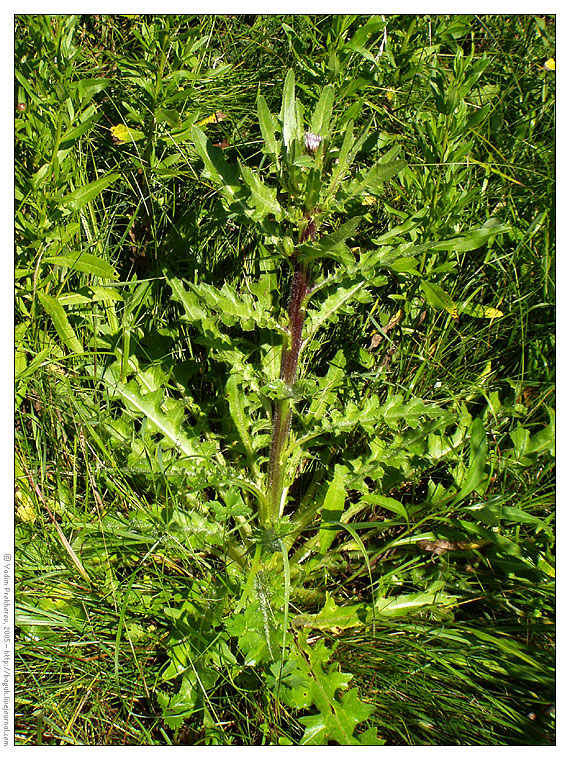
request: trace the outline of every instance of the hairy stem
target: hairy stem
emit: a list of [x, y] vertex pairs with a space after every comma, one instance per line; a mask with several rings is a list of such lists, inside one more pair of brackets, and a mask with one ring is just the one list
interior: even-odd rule
[[[281, 362], [280, 378], [291, 389], [297, 378], [299, 358], [302, 342], [302, 333], [305, 316], [306, 297], [310, 291], [310, 287], [307, 268], [295, 258], [288, 311], [289, 321], [288, 331], [284, 341]], [[282, 507], [283, 485], [285, 466], [282, 456], [287, 443], [291, 420], [291, 399], [282, 399], [275, 402], [273, 417], [273, 426], [268, 475], [268, 518], [264, 527], [270, 527], [280, 515]], [[315, 239], [315, 225], [310, 221], [302, 234], [300, 242], [308, 238]]]

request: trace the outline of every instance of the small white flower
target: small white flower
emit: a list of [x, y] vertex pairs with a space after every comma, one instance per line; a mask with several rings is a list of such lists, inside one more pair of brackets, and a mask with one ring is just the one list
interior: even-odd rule
[[314, 134], [310, 132], [305, 132], [304, 138], [305, 140], [305, 146], [308, 152], [315, 153], [319, 146], [323, 138], [321, 136]]

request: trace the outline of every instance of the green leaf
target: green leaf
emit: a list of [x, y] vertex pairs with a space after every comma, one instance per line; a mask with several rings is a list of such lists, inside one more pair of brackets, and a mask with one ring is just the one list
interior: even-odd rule
[[371, 168], [366, 177], [365, 187], [370, 193], [379, 194], [383, 191], [383, 184], [403, 170], [407, 164], [404, 159], [399, 159], [388, 163], [380, 163], [376, 164]]
[[334, 193], [340, 180], [344, 175], [347, 170], [349, 163], [350, 154], [355, 142], [353, 132], [354, 122], [350, 120], [345, 129], [345, 133], [338, 157], [338, 161], [335, 165], [331, 175], [331, 179], [326, 192], [327, 197]]
[[[323, 503], [322, 508], [321, 523], [339, 522], [343, 512], [346, 497], [345, 482], [348, 471], [346, 467], [337, 464], [335, 466], [333, 479], [328, 488]], [[321, 528], [319, 531], [319, 552], [324, 555], [330, 547], [338, 531], [331, 528]]]
[[[427, 607], [445, 607], [454, 606], [457, 602], [457, 597], [440, 590], [433, 590], [435, 591], [422, 593], [422, 592], [398, 595], [393, 597], [381, 598], [376, 601], [375, 608], [375, 614], [384, 617], [398, 617], [417, 612]], [[373, 619], [370, 612], [369, 620]]]
[[116, 280], [118, 277], [117, 273], [113, 266], [106, 261], [97, 256], [79, 251], [67, 251], [55, 256], [44, 257], [43, 261], [54, 264], [58, 266], [62, 266], [99, 277], [103, 278]]
[[377, 162], [371, 168], [365, 177], [363, 184], [365, 189], [374, 194], [378, 194], [383, 191], [382, 187], [385, 182], [400, 172], [406, 167], [407, 163], [404, 159], [396, 159], [400, 149], [400, 145], [395, 145]]
[[457, 306], [449, 294], [436, 284], [422, 280], [420, 283], [426, 297], [428, 304], [434, 308], [447, 311], [452, 317], [456, 318], [458, 314]]
[[63, 135], [60, 142], [60, 148], [58, 151], [58, 158], [60, 159], [73, 146], [79, 137], [89, 130], [96, 121], [100, 118], [98, 114], [94, 114], [75, 127], [72, 128]]
[[416, 267], [418, 263], [418, 260], [412, 257], [401, 257], [389, 264], [389, 268], [393, 271], [400, 273], [413, 271]]
[[387, 21], [380, 16], [376, 15], [370, 17], [365, 23], [357, 29], [352, 37], [345, 47], [355, 50], [360, 51], [363, 46], [370, 36], [384, 29], [387, 25]]
[[327, 257], [334, 259], [342, 263], [354, 263], [354, 258], [348, 247], [344, 243], [345, 240], [353, 236], [362, 218], [363, 217], [357, 216], [351, 218], [332, 233], [324, 235], [312, 243], [305, 243], [298, 246], [298, 251], [304, 262], [309, 262], [320, 258]]
[[163, 402], [166, 406], [166, 400], [161, 389], [143, 394], [137, 379], [125, 383], [120, 378], [120, 367], [116, 363], [108, 367], [97, 366], [95, 373], [105, 383], [112, 394], [122, 399], [128, 409], [145, 418], [149, 426], [149, 433], [160, 432], [163, 438], [163, 445], [180, 452], [184, 457], [178, 457], [177, 464], [189, 469], [204, 470], [206, 463], [210, 461], [216, 450], [216, 444], [209, 442], [203, 442], [194, 435], [191, 428], [184, 429], [182, 404], [178, 405], [179, 413], [173, 413], [172, 403], [167, 411], [163, 411]]
[[104, 190], [122, 176], [118, 173], [110, 173], [74, 191], [61, 199], [60, 204], [62, 207], [70, 211], [77, 211], [100, 194]]
[[247, 201], [248, 205], [254, 207], [258, 213], [259, 217], [262, 219], [268, 214], [272, 214], [276, 217], [277, 221], [281, 220], [283, 213], [281, 207], [276, 198], [277, 188], [272, 188], [263, 183], [257, 174], [245, 166], [241, 166], [241, 173], [246, 183], [250, 190], [250, 195]]
[[365, 618], [362, 612], [366, 610], [366, 606], [361, 604], [354, 604], [338, 606], [331, 595], [327, 593], [325, 604], [317, 614], [301, 614], [294, 617], [292, 621], [295, 626], [305, 628], [336, 632], [362, 626]]
[[235, 165], [230, 165], [226, 162], [222, 150], [213, 146], [209, 141], [204, 133], [198, 127], [194, 126], [191, 129], [191, 134], [194, 145], [199, 155], [202, 159], [204, 163], [203, 176], [220, 186], [227, 198], [232, 202], [243, 195], [243, 189], [239, 181], [239, 168]]
[[320, 97], [313, 113], [310, 127], [310, 131], [314, 134], [324, 138], [328, 136], [329, 125], [332, 114], [334, 102], [334, 86], [329, 84], [322, 89]]
[[258, 119], [262, 136], [265, 144], [266, 151], [277, 160], [280, 151], [278, 142], [275, 137], [278, 127], [277, 121], [269, 109], [263, 96], [259, 95], [257, 101], [257, 107]]
[[460, 490], [455, 499], [456, 502], [460, 501], [474, 491], [481, 493], [485, 491], [489, 478], [485, 471], [488, 451], [486, 434], [482, 420], [477, 417], [473, 419], [471, 430], [470, 449], [470, 461], [467, 471], [459, 484]]
[[508, 232], [511, 228], [507, 225], [501, 225], [496, 219], [489, 219], [486, 223], [484, 227], [472, 230], [460, 237], [429, 244], [429, 250], [434, 251], [441, 251], [452, 250], [458, 252], [473, 251], [483, 246], [491, 237]]
[[77, 354], [83, 354], [83, 347], [68, 319], [63, 307], [56, 298], [38, 291], [38, 297], [43, 307], [52, 320], [56, 330], [59, 336], [68, 349]]
[[246, 422], [246, 416], [244, 402], [244, 396], [242, 388], [238, 384], [238, 378], [236, 374], [231, 374], [226, 384], [226, 389], [231, 417], [235, 425], [243, 445], [248, 455], [253, 458], [253, 449], [249, 432]]
[[176, 110], [159, 107], [155, 109], [155, 113], [154, 113], [157, 123], [166, 123], [170, 128], [175, 129], [179, 126], [180, 122], [180, 115]]
[[308, 323], [306, 339], [312, 338], [320, 327], [329, 320], [337, 321], [340, 313], [346, 313], [351, 310], [350, 302], [355, 299], [361, 302], [369, 302], [372, 298], [366, 289], [364, 281], [358, 281], [345, 285], [340, 285], [336, 287], [317, 309], [313, 308], [308, 312]]
[[402, 224], [395, 226], [379, 237], [372, 239], [372, 243], [376, 245], [383, 245], [394, 238], [405, 234], [418, 227], [426, 215], [428, 211], [427, 207], [422, 209], [414, 214]]
[[[225, 324], [229, 326], [239, 323], [242, 330], [251, 331], [256, 327], [273, 329], [283, 333], [283, 329], [271, 311], [265, 308], [258, 298], [246, 293], [238, 294], [234, 288], [226, 282], [220, 289], [203, 282], [198, 284], [186, 283], [196, 296], [192, 297], [185, 289], [181, 281], [167, 275], [167, 278], [175, 293], [176, 300], [180, 300], [183, 304], [188, 318], [193, 322], [207, 320], [209, 329], [216, 333], [221, 335], [219, 328], [213, 324], [208, 312], [201, 308], [200, 302], [210, 310]], [[224, 341], [228, 346], [232, 343], [226, 335]]]
[[407, 512], [403, 504], [395, 499], [375, 494], [366, 494], [361, 500], [366, 503], [376, 504], [402, 517], [407, 521], [409, 520]]
[[84, 107], [88, 101], [92, 99], [94, 95], [100, 92], [108, 87], [112, 80], [109, 78], [86, 78], [88, 79], [83, 79], [78, 82], [78, 93], [82, 102]]
[[290, 69], [287, 73], [284, 84], [281, 111], [281, 117], [283, 133], [283, 143], [288, 150], [297, 133], [297, 113], [295, 99], [295, 81], [294, 72]]
[[82, 305], [89, 304], [96, 301], [123, 301], [123, 296], [115, 288], [95, 286], [81, 288], [74, 292], [68, 292], [59, 296], [58, 300], [63, 306], [76, 305]]

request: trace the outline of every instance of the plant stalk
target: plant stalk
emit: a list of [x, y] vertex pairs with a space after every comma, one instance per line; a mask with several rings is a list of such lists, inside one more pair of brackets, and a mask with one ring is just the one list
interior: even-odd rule
[[[291, 391], [296, 380], [302, 340], [302, 333], [305, 317], [306, 298], [311, 289], [309, 282], [309, 273], [307, 268], [294, 253], [293, 273], [288, 311], [289, 321], [288, 332], [284, 339], [281, 362], [280, 377]], [[268, 522], [263, 527], [272, 527], [281, 514], [282, 506], [285, 463], [282, 458], [289, 434], [291, 421], [291, 398], [277, 400], [274, 405], [273, 424], [268, 475]], [[316, 235], [315, 224], [310, 220], [301, 235], [300, 243], [308, 238], [314, 240]]]

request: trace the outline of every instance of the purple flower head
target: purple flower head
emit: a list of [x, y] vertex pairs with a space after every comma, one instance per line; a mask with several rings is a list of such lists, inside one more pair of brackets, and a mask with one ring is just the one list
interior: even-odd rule
[[321, 136], [314, 134], [310, 132], [305, 132], [304, 138], [306, 150], [310, 153], [314, 154], [317, 150], [323, 138]]

